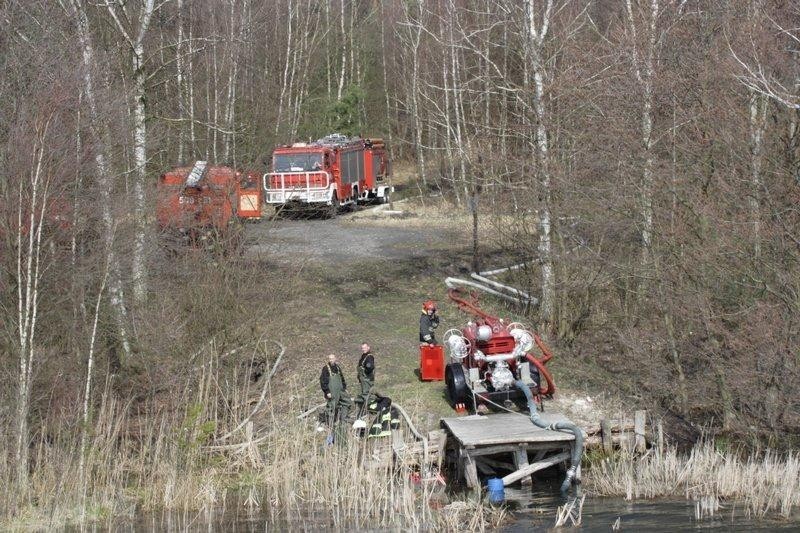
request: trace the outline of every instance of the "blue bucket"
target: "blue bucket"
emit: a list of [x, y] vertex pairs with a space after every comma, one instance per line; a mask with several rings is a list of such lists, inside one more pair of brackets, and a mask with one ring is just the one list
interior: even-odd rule
[[498, 478], [491, 478], [487, 480], [487, 489], [488, 495], [490, 502], [494, 503], [498, 503], [504, 501], [505, 497], [504, 490], [504, 484], [502, 479]]

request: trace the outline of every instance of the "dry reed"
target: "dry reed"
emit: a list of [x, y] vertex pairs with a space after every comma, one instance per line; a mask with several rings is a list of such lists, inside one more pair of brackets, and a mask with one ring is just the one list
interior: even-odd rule
[[394, 467], [387, 461], [375, 468], [370, 463], [377, 448], [388, 445], [385, 441], [347, 438], [343, 445], [324, 446], [324, 434], [316, 432], [313, 421], [298, 421], [290, 412], [303, 410], [298, 394], [292, 394], [290, 400], [268, 398], [257, 418], [224, 444], [233, 446], [222, 450], [214, 449], [214, 438], [235, 427], [250, 411], [248, 398], [254, 396], [245, 385], [229, 386], [247, 381], [235, 377], [221, 378], [218, 360], [203, 366], [195, 383], [187, 387], [177, 403], [184, 408], [135, 415], [129, 405], [121, 405], [106, 393], [93, 418], [88, 449], [83, 450], [86, 485], [80, 483], [80, 432], [63, 420], [48, 422], [36, 446], [29, 484], [21, 490], [8, 490], [14, 483], [15, 466], [4, 462], [0, 465], [0, 482], [6, 487], [1, 504], [0, 528], [49, 528], [75, 523], [128, 520], [153, 512], [172, 512], [179, 516], [198, 512], [209, 521], [230, 508], [260, 513], [268, 523], [302, 525], [306, 518], [336, 529], [363, 528], [434, 529], [479, 531], [492, 527], [504, 519], [504, 512], [478, 502], [456, 502], [438, 509], [441, 494], [435, 484], [415, 483], [407, 466]]
[[780, 455], [770, 451], [743, 458], [732, 452], [721, 453], [710, 441], [701, 441], [686, 455], [668, 446], [662, 453], [652, 450], [641, 457], [625, 452], [606, 458], [592, 469], [592, 474], [587, 480], [592, 493], [607, 496], [617, 495], [632, 499], [681, 495], [699, 502], [698, 513], [711, 516], [716, 509], [709, 503], [727, 500], [742, 502], [748, 516], [762, 517], [772, 513], [788, 519], [794, 510], [800, 506], [800, 457], [795, 453]]

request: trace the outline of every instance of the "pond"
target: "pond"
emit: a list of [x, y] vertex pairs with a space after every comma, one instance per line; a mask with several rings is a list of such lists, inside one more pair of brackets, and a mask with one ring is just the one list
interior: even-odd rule
[[[632, 531], [663, 532], [688, 531], [764, 531], [800, 531], [800, 516], [795, 516], [791, 521], [748, 517], [745, 506], [723, 501], [712, 516], [697, 517], [697, 502], [681, 499], [667, 499], [628, 501], [622, 498], [593, 497], [587, 495], [582, 506], [582, 524], [576, 527], [567, 522], [563, 530], [585, 532]], [[272, 522], [264, 510], [251, 513], [239, 510], [211, 514], [174, 512], [145, 516], [135, 520], [98, 524], [91, 530], [138, 531], [214, 531], [237, 532], [291, 531], [338, 531], [326, 513], [312, 514], [299, 512], [294, 519]], [[570, 501], [559, 495], [556, 481], [547, 480], [533, 488], [507, 488], [505, 506], [510, 512], [510, 518], [499, 530], [505, 533], [561, 531], [555, 527], [557, 509]], [[385, 531], [380, 528], [348, 528], [348, 531]]]
[[[671, 532], [680, 531], [800, 531], [800, 516], [795, 516], [792, 521], [749, 518], [745, 506], [723, 501], [712, 516], [696, 517], [699, 511], [697, 502], [683, 499], [665, 499], [628, 501], [618, 497], [614, 498], [586, 496], [582, 509], [582, 524], [578, 527], [572, 527], [568, 519], [564, 528], [570, 531], [591, 532], [609, 532], [617, 528], [621, 531]], [[555, 482], [552, 487], [538, 487], [534, 489], [506, 489], [506, 503], [514, 518], [500, 530], [506, 533], [515, 533], [553, 530], [556, 520], [556, 509], [568, 503], [568, 499], [560, 496]]]

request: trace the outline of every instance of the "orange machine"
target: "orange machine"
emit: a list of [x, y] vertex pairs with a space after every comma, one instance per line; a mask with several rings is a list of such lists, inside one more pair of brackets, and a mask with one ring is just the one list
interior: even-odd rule
[[157, 220], [162, 231], [173, 233], [186, 238], [193, 244], [212, 236], [225, 237], [231, 234], [236, 225], [236, 210], [239, 179], [242, 175], [229, 167], [217, 167], [208, 165], [206, 161], [197, 161], [193, 167], [181, 167], [161, 175], [158, 183]]
[[239, 180], [237, 192], [237, 213], [240, 219], [255, 220], [260, 220], [262, 215], [263, 192], [261, 187], [260, 176], [254, 172], [246, 172]]

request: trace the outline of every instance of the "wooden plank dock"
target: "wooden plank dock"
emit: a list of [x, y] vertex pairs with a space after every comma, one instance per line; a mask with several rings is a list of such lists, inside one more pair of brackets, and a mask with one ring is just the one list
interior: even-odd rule
[[[543, 429], [534, 425], [526, 415], [519, 413], [506, 413], [442, 418], [439, 424], [447, 434], [447, 447], [456, 448], [461, 473], [469, 488], [479, 488], [478, 470], [486, 474], [492, 474], [497, 468], [513, 471], [503, 478], [505, 486], [520, 481], [524, 484], [530, 483], [532, 474], [539, 470], [562, 463], [568, 462], [574, 442], [574, 436], [569, 433]], [[557, 412], [541, 413], [541, 417], [547, 424], [569, 420]], [[511, 454], [511, 462], [495, 457], [488, 457]]]

